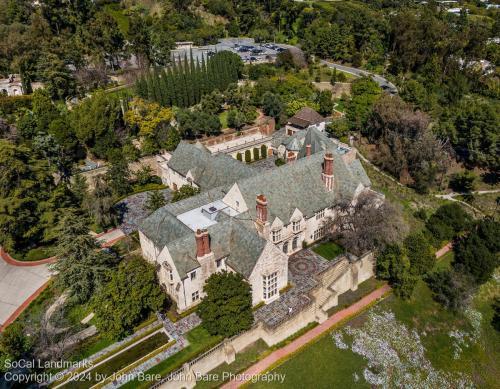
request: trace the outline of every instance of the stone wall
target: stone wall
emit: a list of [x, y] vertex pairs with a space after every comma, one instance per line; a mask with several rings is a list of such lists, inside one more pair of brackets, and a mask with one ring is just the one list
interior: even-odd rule
[[208, 373], [222, 363], [232, 363], [235, 359], [235, 355], [261, 338], [269, 347], [286, 339], [312, 322], [321, 323], [328, 318], [327, 310], [338, 304], [338, 296], [349, 290], [357, 290], [358, 284], [374, 276], [375, 261], [373, 253], [369, 252], [356, 260], [351, 262], [346, 259], [339, 261], [338, 266], [333, 266], [317, 276], [318, 285], [311, 291], [312, 302], [303, 309], [275, 328], [268, 328], [261, 322], [256, 323], [251, 329], [239, 335], [224, 341], [212, 349], [186, 364], [180, 369], [170, 374], [165, 381], [154, 386], [169, 389], [176, 389], [180, 387], [191, 388], [196, 385], [196, 376]]

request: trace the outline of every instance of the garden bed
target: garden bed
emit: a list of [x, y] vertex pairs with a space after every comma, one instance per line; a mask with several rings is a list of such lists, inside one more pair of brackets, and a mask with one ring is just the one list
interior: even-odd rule
[[160, 332], [142, 341], [138, 344], [123, 352], [117, 355], [108, 361], [96, 367], [87, 373], [84, 374], [84, 378], [66, 383], [62, 388], [88, 388], [103, 380], [103, 379], [124, 368], [157, 349], [162, 346], [168, 343], [169, 339], [167, 335], [163, 332]]
[[338, 244], [334, 242], [330, 241], [326, 241], [318, 244], [312, 247], [312, 251], [324, 258], [330, 261], [334, 259], [345, 252], [344, 248]]

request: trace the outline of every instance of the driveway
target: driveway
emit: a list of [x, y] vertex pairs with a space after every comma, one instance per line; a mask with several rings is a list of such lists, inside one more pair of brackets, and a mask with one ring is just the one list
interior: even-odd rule
[[44, 288], [50, 277], [49, 264], [43, 264], [35, 266], [18, 266], [8, 263], [1, 254], [0, 257], [0, 329], [6, 324], [8, 324], [16, 318], [34, 298], [38, 296]]
[[382, 76], [368, 72], [368, 71], [357, 68], [341, 65], [330, 62], [321, 59], [321, 63], [326, 65], [331, 68], [336, 68], [336, 69], [353, 75], [357, 77], [369, 76], [384, 90], [393, 95], [398, 94], [398, 91], [396, 86]]

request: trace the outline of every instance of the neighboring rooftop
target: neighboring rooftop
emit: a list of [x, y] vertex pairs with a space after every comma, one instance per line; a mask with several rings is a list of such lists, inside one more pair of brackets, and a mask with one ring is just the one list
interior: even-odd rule
[[293, 116], [288, 120], [288, 123], [296, 127], [304, 129], [312, 125], [321, 123], [325, 121], [325, 118], [314, 110], [308, 107], [304, 107], [300, 110]]

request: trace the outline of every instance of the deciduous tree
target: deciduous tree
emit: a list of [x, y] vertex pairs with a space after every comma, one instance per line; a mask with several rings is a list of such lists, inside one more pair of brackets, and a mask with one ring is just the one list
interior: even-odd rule
[[198, 313], [202, 320], [202, 324], [208, 331], [211, 335], [221, 335], [225, 337], [230, 337], [243, 331], [249, 329], [253, 322], [251, 286], [246, 282], [240, 274], [223, 271], [223, 272], [214, 273], [206, 282], [203, 289], [206, 294], [199, 306]]

